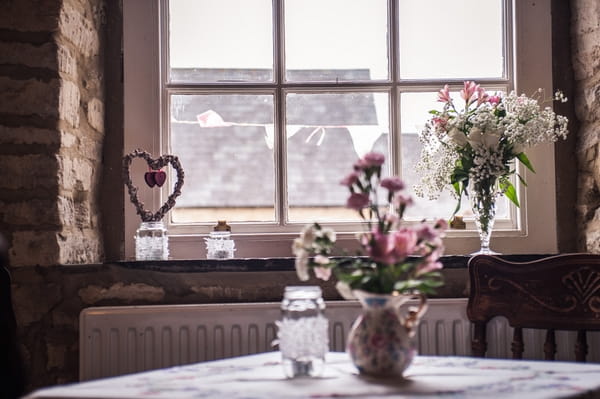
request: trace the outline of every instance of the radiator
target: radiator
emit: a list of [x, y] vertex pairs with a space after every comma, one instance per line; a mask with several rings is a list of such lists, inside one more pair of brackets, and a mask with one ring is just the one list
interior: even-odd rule
[[[277, 331], [274, 321], [281, 318], [279, 303], [244, 303], [238, 304], [172, 305], [142, 306], [96, 307], [84, 309], [80, 316], [80, 381], [178, 365], [275, 350], [271, 343], [275, 339]], [[470, 355], [471, 326], [466, 317], [466, 298], [452, 299], [429, 299], [429, 308], [419, 326], [416, 341], [419, 353], [425, 355]], [[328, 301], [326, 305], [326, 315], [329, 320], [330, 347], [331, 351], [344, 351], [347, 333], [361, 309], [357, 301]], [[503, 319], [495, 319], [488, 328], [489, 357], [510, 357], [510, 344], [512, 332]], [[557, 331], [558, 359], [573, 360], [569, 350], [574, 344], [574, 335], [569, 333], [560, 345], [561, 333]], [[590, 340], [590, 361], [600, 361], [597, 335]], [[532, 345], [526, 345], [525, 358], [543, 358], [541, 351], [531, 352]], [[543, 335], [525, 331], [525, 338], [543, 342]]]

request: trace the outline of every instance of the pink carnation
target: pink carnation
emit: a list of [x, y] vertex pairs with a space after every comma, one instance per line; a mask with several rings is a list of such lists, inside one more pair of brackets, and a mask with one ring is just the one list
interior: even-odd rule
[[400, 178], [396, 177], [383, 178], [380, 184], [383, 187], [387, 189], [392, 192], [394, 192], [402, 190], [406, 187], [404, 183]]
[[380, 166], [384, 163], [385, 159], [385, 157], [382, 153], [374, 152], [370, 152], [366, 154], [365, 154], [363, 158], [362, 159], [364, 165], [368, 167], [376, 166]]
[[351, 193], [350, 197], [348, 198], [346, 206], [351, 209], [357, 210], [357, 211], [362, 209], [366, 207], [369, 203], [369, 198], [367, 194], [363, 193]]
[[357, 172], [353, 172], [348, 175], [342, 180], [341, 179], [340, 184], [345, 186], [349, 187], [356, 183], [357, 182], [359, 178], [359, 174]]

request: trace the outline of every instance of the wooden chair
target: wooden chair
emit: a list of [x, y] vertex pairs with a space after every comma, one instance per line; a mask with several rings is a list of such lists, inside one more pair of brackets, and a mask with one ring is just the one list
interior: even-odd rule
[[11, 299], [11, 281], [9, 272], [7, 268], [8, 264], [8, 245], [0, 233], [0, 398], [5, 398], [10, 399], [17, 398], [24, 394], [25, 388], [25, 377], [22, 359], [19, 350], [17, 340], [17, 327]]
[[472, 352], [474, 356], [484, 357], [487, 349], [486, 334], [486, 325], [493, 317], [504, 316], [515, 330], [511, 347], [513, 358], [521, 360], [524, 349], [522, 328], [546, 329], [546, 337], [543, 350], [546, 360], [554, 360], [556, 349], [555, 330], [566, 330], [577, 331], [577, 340], [574, 348], [576, 361], [585, 362], [588, 351], [586, 330], [600, 330], [600, 255], [584, 254], [565, 254], [540, 259], [535, 261], [520, 263], [511, 262], [494, 256], [478, 255], [471, 258], [468, 264], [470, 280], [470, 293], [467, 310], [468, 317], [474, 325]]

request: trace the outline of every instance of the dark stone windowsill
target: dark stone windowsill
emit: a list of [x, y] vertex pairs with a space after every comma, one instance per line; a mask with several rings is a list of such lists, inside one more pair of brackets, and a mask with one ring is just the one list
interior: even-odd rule
[[[154, 261], [128, 261], [108, 262], [125, 268], [143, 270], [176, 273], [195, 273], [218, 272], [259, 272], [290, 271], [294, 270], [294, 257], [282, 257], [280, 258], [239, 258], [219, 260], [215, 259], [197, 259]], [[451, 256], [443, 256], [441, 259], [445, 269], [466, 269], [469, 260], [472, 256], [464, 255], [455, 255]], [[520, 262], [526, 262], [548, 256], [550, 254], [510, 254], [498, 256], [511, 261]]]

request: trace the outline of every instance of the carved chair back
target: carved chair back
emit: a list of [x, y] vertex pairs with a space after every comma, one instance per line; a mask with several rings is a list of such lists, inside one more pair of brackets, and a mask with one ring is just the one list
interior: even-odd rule
[[508, 261], [491, 255], [478, 255], [471, 258], [468, 265], [470, 280], [470, 294], [467, 309], [469, 319], [474, 325], [472, 348], [473, 356], [484, 357], [487, 349], [486, 334], [486, 323], [496, 316], [503, 316], [514, 329], [513, 341], [511, 347], [513, 358], [521, 360], [524, 349], [522, 328], [546, 329], [546, 339], [544, 345], [545, 360], [554, 360], [556, 351], [555, 330], [566, 330], [577, 331], [577, 340], [574, 348], [576, 361], [584, 362], [588, 351], [586, 330], [600, 330], [600, 255], [586, 254], [579, 253], [546, 257], [535, 261], [518, 263]]

